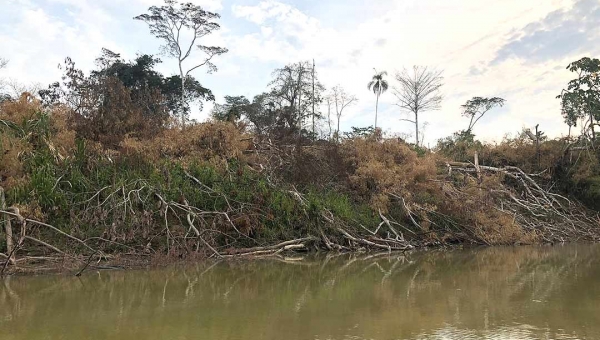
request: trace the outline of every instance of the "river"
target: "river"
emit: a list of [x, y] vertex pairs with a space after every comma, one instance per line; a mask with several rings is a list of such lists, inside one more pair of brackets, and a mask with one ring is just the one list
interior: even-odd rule
[[440, 250], [407, 254], [378, 255], [360, 254], [313, 256], [306, 258], [211, 262], [152, 270], [86, 272], [82, 277], [55, 275], [4, 278], [0, 284], [0, 339], [128, 339], [139, 340], [162, 339], [220, 339], [235, 340], [258, 339], [526, 339], [600, 339], [600, 245], [566, 245], [550, 247], [503, 247], [460, 250]]

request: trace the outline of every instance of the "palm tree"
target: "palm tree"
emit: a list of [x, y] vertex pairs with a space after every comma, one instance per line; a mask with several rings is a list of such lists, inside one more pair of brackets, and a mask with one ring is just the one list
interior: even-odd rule
[[383, 77], [387, 75], [386, 70], [378, 73], [375, 69], [375, 74], [372, 79], [368, 84], [368, 89], [373, 91], [377, 97], [376, 104], [375, 126], [375, 130], [377, 127], [377, 119], [378, 103], [380, 95], [386, 91], [387, 91], [389, 86], [387, 81]]

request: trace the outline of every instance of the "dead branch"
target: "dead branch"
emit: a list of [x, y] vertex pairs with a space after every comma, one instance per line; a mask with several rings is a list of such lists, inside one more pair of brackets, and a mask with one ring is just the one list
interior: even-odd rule
[[42, 245], [54, 251], [63, 255], [68, 256], [65, 252], [57, 248], [56, 247], [45, 242], [36, 238], [29, 236], [25, 236], [25, 239], [30, 240], [37, 243]]
[[316, 238], [312, 236], [286, 241], [275, 245], [259, 247], [238, 249], [231, 250], [226, 254], [230, 256], [234, 255], [238, 255], [256, 252], [272, 251], [276, 251], [286, 247], [285, 246], [302, 244], [306, 242], [316, 240]]
[[64, 232], [57, 228], [51, 225], [38, 221], [30, 219], [26, 219], [24, 218], [20, 215], [16, 213], [4, 210], [0, 210], [0, 213], [16, 217], [23, 218], [24, 221], [38, 225], [46, 227], [60, 234], [81, 244], [90, 250], [95, 252], [96, 250], [88, 245], [82, 240], [76, 237]]

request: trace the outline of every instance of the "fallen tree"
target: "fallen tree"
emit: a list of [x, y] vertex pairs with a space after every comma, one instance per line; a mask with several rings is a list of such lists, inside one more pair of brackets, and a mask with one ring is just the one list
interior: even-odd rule
[[[527, 174], [519, 168], [514, 166], [496, 167], [479, 165], [477, 156], [474, 163], [450, 162], [446, 163], [449, 177], [455, 172], [476, 178], [478, 183], [482, 183], [482, 176], [499, 175], [505, 178], [498, 187], [482, 187], [481, 190], [487, 190], [489, 196], [494, 204], [492, 208], [504, 213], [510, 214], [518, 224], [527, 230], [536, 232], [545, 242], [558, 242], [575, 241], [580, 239], [594, 241], [599, 240], [600, 219], [597, 212], [591, 211], [578, 202], [544, 188], [534, 179], [540, 174]], [[454, 194], [456, 199], [467, 199], [473, 196], [455, 187]]]

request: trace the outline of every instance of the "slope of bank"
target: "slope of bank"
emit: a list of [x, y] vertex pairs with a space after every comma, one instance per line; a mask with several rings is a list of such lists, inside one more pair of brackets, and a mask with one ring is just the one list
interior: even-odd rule
[[[212, 257], [223, 258], [278, 255], [287, 252], [318, 250], [331, 251], [400, 251], [421, 247], [451, 244], [527, 244], [575, 241], [598, 241], [600, 234], [598, 214], [562, 189], [567, 180], [557, 181], [559, 170], [550, 166], [537, 172], [528, 164], [511, 164], [488, 149], [465, 148], [458, 158], [412, 147], [397, 139], [387, 139], [375, 134], [350, 136], [338, 142], [291, 138], [276, 140], [246, 133], [242, 126], [221, 122], [214, 122], [162, 129], [150, 135], [128, 135], [107, 144], [74, 128], [67, 111], [58, 108], [44, 109], [35, 98], [25, 95], [18, 100], [3, 102], [0, 108], [0, 199], [3, 227], [0, 233], [0, 260], [2, 272], [59, 263], [71, 263], [75, 268], [114, 258], [145, 257], [168, 259]], [[503, 152], [509, 155], [528, 152], [530, 146], [522, 145]], [[563, 150], [562, 154], [548, 152], [544, 159], [572, 157]]]

